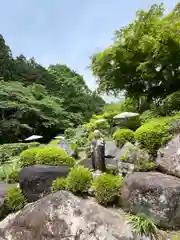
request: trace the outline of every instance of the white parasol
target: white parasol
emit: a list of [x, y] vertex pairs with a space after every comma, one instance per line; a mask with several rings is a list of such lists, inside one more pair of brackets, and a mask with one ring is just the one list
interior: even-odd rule
[[113, 117], [113, 119], [125, 119], [131, 117], [137, 116], [140, 114], [138, 113], [128, 112], [125, 112], [121, 113]]
[[95, 123], [99, 123], [104, 122], [107, 120], [105, 119], [100, 119], [95, 121], [97, 122]]
[[25, 141], [31, 141], [39, 139], [43, 137], [44, 136], [35, 135], [33, 135], [25, 139]]

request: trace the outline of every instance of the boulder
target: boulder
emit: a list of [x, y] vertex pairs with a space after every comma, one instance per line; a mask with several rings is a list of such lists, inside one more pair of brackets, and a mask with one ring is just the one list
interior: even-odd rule
[[151, 156], [143, 149], [138, 148], [140, 147], [134, 146], [133, 147], [129, 147], [127, 150], [126, 155], [125, 153], [126, 157], [126, 162], [131, 163], [137, 165], [141, 162], [148, 162], [152, 161]]
[[175, 177], [156, 172], [134, 172], [126, 177], [124, 183], [121, 194], [122, 199], [122, 206], [124, 210], [129, 211], [134, 214], [140, 214], [145, 216], [150, 219], [156, 224], [161, 227], [166, 228], [180, 228], [180, 179]]
[[165, 147], [160, 148], [157, 154], [156, 162], [157, 168], [158, 170], [164, 173], [178, 177], [180, 177], [180, 137], [179, 135], [167, 143]]
[[50, 193], [51, 189], [52, 181], [59, 177], [66, 177], [71, 167], [62, 165], [63, 166], [59, 166], [39, 165], [33, 165], [35, 166], [31, 166], [23, 168], [20, 172], [19, 177], [19, 184], [22, 191], [28, 202], [32, 202], [37, 200], [43, 196]]
[[126, 223], [125, 217], [114, 211], [103, 207], [99, 205], [94, 201], [89, 199], [81, 199], [66, 191], [60, 191], [53, 194], [51, 194], [41, 199], [36, 202], [26, 206], [23, 210], [11, 219], [8, 224], [0, 224], [0, 237], [5, 239], [22, 240], [28, 239], [29, 240], [57, 240], [61, 239], [74, 240], [76, 239], [81, 240], [104, 240], [108, 239], [117, 240], [139, 240], [143, 238], [134, 238], [131, 227]]

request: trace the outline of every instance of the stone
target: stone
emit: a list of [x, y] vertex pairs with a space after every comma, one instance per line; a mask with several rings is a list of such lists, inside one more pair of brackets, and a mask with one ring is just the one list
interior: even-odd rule
[[19, 177], [19, 184], [22, 191], [28, 202], [32, 202], [37, 200], [43, 196], [50, 193], [51, 189], [52, 181], [59, 177], [65, 177], [68, 175], [70, 168], [69, 166], [63, 166], [65, 165], [59, 166], [39, 165], [33, 165], [35, 166], [31, 166], [23, 168], [20, 172]]
[[124, 181], [124, 185], [122, 189], [121, 195], [122, 205], [123, 209], [130, 212], [134, 214], [143, 215], [150, 219], [157, 225], [163, 228], [171, 229], [172, 228], [180, 228], [180, 179], [175, 177], [156, 172], [134, 172], [126, 177]]
[[158, 151], [156, 161], [156, 165], [158, 170], [164, 173], [178, 177], [180, 177], [180, 136], [178, 135], [173, 139], [168, 142], [165, 146], [160, 148]]
[[143, 149], [138, 148], [140, 147], [134, 146], [133, 147], [129, 147], [127, 150], [126, 155], [125, 153], [126, 157], [126, 162], [131, 163], [137, 165], [141, 162], [150, 162], [151, 160], [151, 156]]
[[110, 209], [106, 209], [90, 199], [81, 199], [66, 191], [60, 191], [53, 194], [51, 194], [27, 206], [20, 212], [9, 220], [8, 224], [0, 225], [0, 237], [5, 239], [22, 240], [61, 240], [59, 239], [74, 240], [76, 239], [81, 240], [121, 240], [139, 240], [142, 238], [134, 238], [131, 226], [127, 222], [125, 217]]

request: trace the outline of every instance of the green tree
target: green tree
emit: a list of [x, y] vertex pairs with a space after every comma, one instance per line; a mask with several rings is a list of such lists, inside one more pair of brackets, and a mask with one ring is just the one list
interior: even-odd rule
[[180, 71], [178, 63], [180, 59], [180, 33], [179, 29], [180, 25], [180, 18], [179, 3], [169, 15], [163, 17], [164, 7], [161, 3], [160, 5], [152, 5], [148, 12], [142, 11], [138, 11], [135, 20], [127, 26], [117, 31], [116, 31], [114, 44], [113, 44], [108, 48], [92, 57], [92, 61], [91, 68], [94, 74], [98, 79], [99, 87], [100, 91], [108, 93], [110, 92], [117, 93], [120, 91], [125, 91], [125, 95], [138, 100], [142, 96], [146, 98], [147, 102], [151, 102], [153, 100], [158, 100], [170, 93], [180, 89], [179, 73]]

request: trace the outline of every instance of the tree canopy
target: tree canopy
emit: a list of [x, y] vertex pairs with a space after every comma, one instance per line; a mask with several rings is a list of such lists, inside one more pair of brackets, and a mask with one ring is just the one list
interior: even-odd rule
[[34, 58], [26, 59], [23, 55], [13, 58], [10, 48], [6, 44], [2, 35], [0, 35], [0, 120], [0, 143], [9, 142], [14, 142], [20, 139], [22, 140], [31, 134], [38, 134], [43, 135], [45, 140], [51, 139], [55, 135], [63, 131], [69, 127], [75, 127], [90, 119], [92, 115], [100, 113], [103, 109], [105, 102], [97, 93], [90, 90], [86, 84], [82, 76], [72, 70], [67, 66], [59, 64], [54, 65], [50, 65], [47, 69], [36, 62]]
[[120, 91], [124, 91], [126, 96], [138, 99], [141, 97], [145, 97], [149, 103], [155, 100], [159, 100], [171, 93], [180, 90], [180, 7], [179, 3], [168, 15], [164, 16], [164, 8], [163, 4], [158, 5], [154, 4], [147, 12], [143, 11], [138, 11], [135, 20], [127, 26], [117, 31], [116, 30], [114, 43], [109, 47], [103, 51], [92, 56], [91, 68], [98, 81], [99, 87], [99, 91], [107, 93], [117, 93]]

